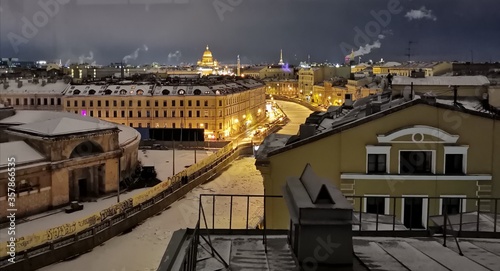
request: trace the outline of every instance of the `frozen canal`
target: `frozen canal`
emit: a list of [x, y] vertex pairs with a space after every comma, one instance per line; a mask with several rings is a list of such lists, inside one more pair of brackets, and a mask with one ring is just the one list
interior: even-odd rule
[[301, 124], [305, 123], [306, 118], [313, 112], [305, 107], [301, 105], [291, 102], [284, 101], [280, 101], [276, 100], [276, 102], [283, 110], [290, 120], [288, 124], [279, 131], [278, 130], [278, 134], [295, 135], [298, 133], [300, 125]]

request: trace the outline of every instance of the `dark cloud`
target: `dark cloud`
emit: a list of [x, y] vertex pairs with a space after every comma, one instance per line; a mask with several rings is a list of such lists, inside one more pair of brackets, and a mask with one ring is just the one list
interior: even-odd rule
[[[82, 55], [87, 56], [92, 52], [94, 61], [101, 64], [120, 61], [145, 44], [150, 50], [141, 50], [136, 59], [130, 59], [130, 63], [138, 64], [151, 62], [170, 63], [174, 60], [180, 62], [195, 63], [208, 43], [216, 59], [222, 62], [235, 62], [238, 54], [247, 62], [257, 63], [279, 61], [279, 50], [283, 49], [285, 61], [294, 63], [306, 60], [309, 54], [314, 61], [342, 62], [345, 55], [340, 45], [345, 44], [344, 50], [356, 50], [362, 45], [374, 43], [378, 35], [369, 36], [364, 44], [356, 43], [356, 27], [365, 34], [367, 25], [384, 34], [380, 47], [373, 50], [362, 59], [405, 60], [409, 40], [416, 41], [412, 46], [415, 60], [468, 60], [471, 50], [475, 51], [475, 59], [484, 61], [499, 60], [500, 31], [496, 12], [500, 7], [500, 2], [493, 0], [462, 0], [418, 1], [400, 0], [402, 12], [391, 15], [390, 22], [379, 29], [373, 28], [375, 20], [373, 14], [383, 12], [393, 0], [167, 0], [0, 0], [0, 56], [27, 59], [59, 59], [77, 62]], [[420, 10], [424, 6], [437, 20], [410, 20], [404, 15], [413, 10]], [[22, 27], [28, 21], [33, 23], [36, 34], [23, 35]], [[16, 52], [10, 41], [13, 37], [21, 38]], [[47, 10], [42, 7], [44, 3], [60, 3], [57, 10], [51, 4]], [[173, 58], [171, 54], [178, 51], [183, 53]]]

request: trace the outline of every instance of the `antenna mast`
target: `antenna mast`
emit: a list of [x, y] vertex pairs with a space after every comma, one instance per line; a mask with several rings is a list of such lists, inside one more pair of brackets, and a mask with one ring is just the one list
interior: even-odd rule
[[408, 62], [412, 61], [411, 60], [412, 52], [411, 53], [411, 48], [412, 44], [415, 44], [416, 42], [410, 40], [408, 43], [407, 54], [405, 54], [408, 58]]

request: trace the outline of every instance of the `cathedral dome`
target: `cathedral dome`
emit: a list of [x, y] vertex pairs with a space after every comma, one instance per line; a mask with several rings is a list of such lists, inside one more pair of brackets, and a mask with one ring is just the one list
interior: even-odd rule
[[212, 58], [212, 54], [210, 50], [209, 49], [208, 44], [206, 48], [206, 49], [203, 54], [203, 58]]

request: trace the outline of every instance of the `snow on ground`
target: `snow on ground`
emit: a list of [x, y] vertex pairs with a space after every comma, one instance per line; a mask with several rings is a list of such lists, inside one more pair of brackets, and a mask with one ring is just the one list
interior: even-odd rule
[[[46, 212], [17, 220], [16, 231], [17, 236], [24, 236], [42, 231], [85, 218], [117, 203], [116, 195], [99, 199], [95, 202], [83, 202], [84, 210], [68, 214], [65, 213], [63, 208]], [[146, 151], [139, 151], [139, 158], [143, 163], [143, 165], [154, 165], [158, 174], [158, 179], [165, 181], [168, 177], [172, 176], [172, 168], [171, 163], [173, 154], [172, 150], [148, 150]], [[176, 173], [182, 171], [185, 167], [194, 163], [194, 150], [175, 150]], [[144, 191], [146, 189], [138, 189], [126, 192], [120, 195], [120, 200], [123, 201], [134, 196]], [[197, 160], [198, 162], [212, 153], [212, 151], [205, 151], [197, 150]], [[1, 234], [0, 238], [0, 242], [7, 242], [8, 235]]]
[[[138, 156], [143, 166], [154, 166], [157, 173], [157, 178], [163, 181], [165, 181], [168, 177], [172, 176], [173, 156], [174, 150], [139, 150]], [[175, 150], [175, 172], [176, 174], [180, 172], [190, 165], [195, 164], [195, 150]], [[196, 150], [196, 161], [199, 162], [211, 154], [217, 152], [215, 151]]]
[[[71, 270], [76, 271], [103, 270], [107, 271], [156, 270], [174, 231], [183, 228], [189, 227], [193, 228], [196, 224], [198, 217], [199, 195], [212, 193], [225, 194], [263, 194], [263, 178], [254, 166], [255, 158], [245, 157], [235, 161], [219, 176], [212, 181], [194, 189], [183, 198], [172, 204], [170, 208], [155, 216], [145, 221], [131, 232], [114, 238], [95, 248], [90, 252], [72, 260], [52, 265], [40, 270], [45, 271], [64, 271]], [[240, 200], [234, 200], [233, 216], [234, 216], [233, 226], [243, 227], [246, 214], [246, 198], [244, 203]], [[229, 215], [228, 201], [216, 198], [216, 226], [228, 227], [228, 221], [219, 217]], [[250, 215], [253, 221], [258, 221], [259, 209], [261, 205], [255, 200], [250, 202]], [[207, 199], [204, 203], [206, 215], [211, 217], [211, 200]], [[212, 220], [206, 220], [209, 224]]]

